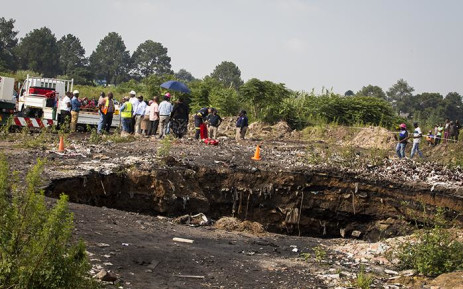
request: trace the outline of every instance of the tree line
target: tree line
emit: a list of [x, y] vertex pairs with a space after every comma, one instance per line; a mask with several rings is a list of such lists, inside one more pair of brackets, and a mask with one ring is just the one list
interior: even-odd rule
[[463, 106], [460, 93], [452, 92], [444, 96], [438, 93], [429, 93], [413, 94], [414, 90], [405, 80], [401, 79], [385, 92], [381, 87], [373, 85], [364, 86], [357, 92], [350, 90], [343, 95], [339, 95], [323, 88], [322, 93], [296, 91], [286, 88], [285, 84], [259, 80], [254, 78], [244, 82], [241, 78], [241, 72], [237, 65], [229, 61], [224, 61], [216, 66], [212, 73], [201, 79], [196, 79], [191, 73], [184, 69], [174, 72], [171, 66], [171, 59], [168, 55], [168, 49], [158, 42], [147, 40], [139, 45], [131, 55], [127, 49], [121, 36], [115, 32], [110, 32], [102, 39], [88, 58], [79, 38], [71, 34], [64, 35], [58, 40], [49, 28], [34, 29], [18, 41], [14, 26], [15, 19], [0, 19], [0, 71], [13, 73], [23, 70], [30, 70], [46, 77], [73, 78], [76, 84], [94, 86], [100, 84], [113, 85], [116, 91], [134, 90], [149, 96], [161, 94], [159, 86], [163, 81], [175, 79], [187, 82], [192, 91], [191, 96], [184, 96], [193, 111], [204, 106], [213, 106], [219, 109], [222, 115], [235, 115], [241, 109], [247, 109], [251, 119], [274, 123], [284, 119], [294, 128], [301, 128], [319, 121], [332, 122], [348, 125], [361, 123], [391, 127], [403, 121], [419, 121], [424, 125], [432, 126], [446, 118], [460, 119], [463, 114]]

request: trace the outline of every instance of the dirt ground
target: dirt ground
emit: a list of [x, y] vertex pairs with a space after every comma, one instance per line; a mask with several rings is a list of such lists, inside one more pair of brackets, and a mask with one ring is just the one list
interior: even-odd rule
[[[244, 231], [228, 231], [216, 228], [212, 225], [196, 226], [175, 223], [173, 218], [160, 215], [149, 215], [103, 207], [97, 207], [84, 204], [70, 203], [70, 207], [75, 216], [75, 237], [84, 239], [93, 268], [91, 274], [95, 275], [104, 269], [117, 279], [113, 282], [103, 282], [107, 288], [353, 288], [362, 264], [373, 277], [372, 285], [376, 288], [429, 288], [432, 281], [409, 272], [394, 272], [394, 266], [383, 256], [400, 237], [373, 243], [353, 238], [326, 239]], [[150, 138], [138, 138], [134, 141], [117, 143], [103, 140], [98, 144], [89, 142], [90, 133], [77, 133], [69, 136], [66, 141], [66, 153], [57, 153], [57, 135], [48, 139], [40, 149], [24, 147], [25, 140], [18, 136], [0, 141], [0, 150], [6, 154], [12, 169], [24, 172], [34, 164], [36, 158], [45, 158], [49, 161], [44, 176], [45, 186], [54, 179], [74, 177], [93, 171], [98, 171], [103, 174], [122, 165], [126, 168], [142, 168], [146, 170], [162, 169], [169, 166], [186, 166], [191, 169], [204, 167], [276, 172], [289, 171], [299, 172], [314, 169], [313, 165], [307, 163], [307, 151], [311, 141], [303, 140], [303, 133], [291, 131], [283, 122], [271, 127], [256, 123], [250, 128], [249, 139], [238, 144], [233, 139], [233, 129], [232, 125], [220, 135], [220, 146], [209, 146], [191, 139], [173, 141], [168, 152], [169, 157], [159, 157], [158, 152], [165, 144], [161, 140]], [[351, 173], [365, 178], [390, 179], [393, 174], [397, 182], [409, 178], [426, 187], [457, 193], [463, 182], [460, 171], [438, 170], [419, 163], [394, 160], [392, 152], [385, 165], [359, 171], [353, 168]], [[350, 132], [338, 128], [331, 132], [338, 140], [351, 138], [348, 146], [360, 142], [366, 147], [391, 148], [394, 144], [391, 133], [380, 128], [366, 128], [352, 136]], [[255, 154], [256, 145], [261, 145], [261, 161], [255, 162], [249, 158]], [[177, 242], [173, 238], [192, 239], [192, 243]], [[375, 137], [367, 142], [360, 141], [372, 133]], [[439, 283], [433, 288], [447, 288], [444, 283]], [[78, 193], [87, 189], [83, 187], [73, 187]], [[318, 170], [324, 172], [326, 168], [322, 165]], [[345, 169], [349, 171], [349, 163]]]

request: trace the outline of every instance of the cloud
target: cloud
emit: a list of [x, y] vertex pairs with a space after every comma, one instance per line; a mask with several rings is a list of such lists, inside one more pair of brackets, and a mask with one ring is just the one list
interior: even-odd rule
[[307, 0], [275, 0], [275, 3], [278, 8], [284, 10], [289, 10], [295, 12], [301, 12], [305, 13], [310, 12], [314, 13], [320, 11], [320, 8]]
[[285, 42], [285, 45], [286, 49], [292, 52], [296, 52], [298, 53], [303, 52], [305, 51], [307, 46], [305, 42], [301, 39], [297, 38], [291, 38]]

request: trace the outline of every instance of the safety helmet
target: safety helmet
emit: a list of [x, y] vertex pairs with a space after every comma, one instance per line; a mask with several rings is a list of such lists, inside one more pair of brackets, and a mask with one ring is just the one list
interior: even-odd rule
[[399, 126], [400, 128], [404, 128], [405, 129], [406, 128], [406, 124], [405, 123], [401, 123]]
[[132, 92], [131, 90], [129, 94], [132, 95], [136, 95], [136, 93], [133, 89]]
[[74, 96], [75, 94], [79, 94], [79, 91], [78, 90], [74, 90], [73, 92]]

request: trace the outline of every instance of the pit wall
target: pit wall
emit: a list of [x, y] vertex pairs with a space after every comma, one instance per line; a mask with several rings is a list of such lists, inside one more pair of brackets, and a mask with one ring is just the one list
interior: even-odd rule
[[154, 215], [177, 216], [188, 214], [204, 213], [208, 217], [216, 220], [225, 215], [260, 222], [268, 231], [306, 236], [329, 237], [360, 237], [373, 240], [407, 233], [410, 229], [410, 223], [416, 224], [431, 223], [438, 208], [444, 208], [446, 218], [461, 226], [463, 219], [458, 213], [463, 211], [463, 199], [446, 191], [421, 187], [370, 180], [360, 180], [354, 176], [337, 173], [313, 172], [273, 172], [254, 170], [234, 170], [227, 168], [203, 168], [167, 167], [169, 168], [144, 171], [132, 168], [115, 174], [105, 175], [93, 172], [85, 176], [52, 180], [46, 190], [46, 196], [57, 197], [62, 193], [68, 194], [72, 202], [101, 206]]

